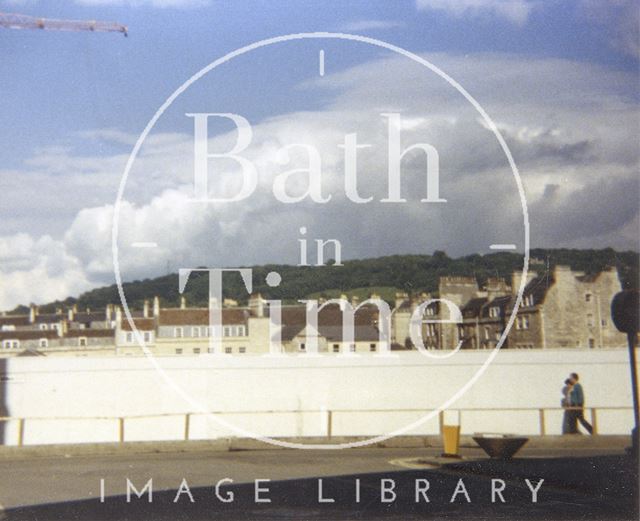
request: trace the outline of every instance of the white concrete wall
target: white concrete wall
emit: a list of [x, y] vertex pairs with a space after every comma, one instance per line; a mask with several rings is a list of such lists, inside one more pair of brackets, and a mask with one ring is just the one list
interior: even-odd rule
[[[330, 410], [333, 435], [381, 435], [404, 427], [445, 402], [475, 374], [488, 357], [488, 351], [461, 352], [446, 360], [432, 360], [414, 352], [399, 353], [397, 358], [387, 359], [366, 355], [354, 358], [293, 356], [282, 359], [254, 356], [212, 357], [163, 357], [155, 359], [169, 377], [204, 409], [221, 413], [216, 417], [264, 436], [326, 436]], [[0, 389], [9, 416], [32, 418], [25, 421], [24, 438], [25, 444], [118, 441], [119, 421], [111, 419], [81, 419], [155, 415], [179, 415], [125, 420], [125, 440], [183, 439], [186, 413], [198, 413], [198, 408], [181, 396], [154, 368], [150, 360], [143, 357], [60, 358], [7, 358]], [[619, 407], [623, 410], [598, 410], [598, 426], [600, 433], [627, 434], [632, 426], [631, 397], [627, 350], [622, 349], [502, 351], [470, 390], [448, 408], [446, 420], [456, 422], [458, 414], [451, 411], [461, 409], [462, 433], [483, 432], [539, 433], [539, 408], [559, 408], [562, 382], [571, 371], [579, 372], [585, 391], [588, 408]], [[190, 417], [190, 438], [197, 439], [242, 435], [201, 414]], [[546, 433], [560, 434], [561, 411], [545, 412]], [[5, 444], [16, 444], [18, 436], [17, 421], [5, 422]], [[407, 433], [437, 434], [438, 416]], [[530, 409], [534, 410], [490, 410], [489, 409]]]

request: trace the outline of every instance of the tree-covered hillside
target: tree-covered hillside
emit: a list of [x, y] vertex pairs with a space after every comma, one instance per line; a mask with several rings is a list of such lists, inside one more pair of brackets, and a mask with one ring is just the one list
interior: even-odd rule
[[[385, 299], [392, 299], [395, 291], [399, 290], [411, 293], [437, 291], [439, 277], [447, 275], [475, 276], [481, 285], [488, 277], [500, 276], [509, 279], [513, 271], [522, 268], [523, 258], [522, 254], [503, 252], [481, 255], [477, 254], [453, 259], [440, 250], [431, 255], [398, 255], [369, 259], [345, 261], [343, 266], [303, 267], [284, 265], [253, 266], [254, 292], [260, 292], [265, 297], [290, 301], [309, 296], [325, 296], [332, 297], [341, 293], [365, 295], [371, 290], [379, 293]], [[549, 249], [532, 249], [530, 269], [539, 273], [558, 264], [568, 265], [577, 270], [594, 273], [608, 266], [617, 266], [622, 283], [625, 288], [638, 288], [639, 255], [635, 252], [617, 252], [613, 249], [591, 250]], [[165, 306], [179, 303], [178, 280], [177, 273], [150, 279], [125, 283], [125, 291], [129, 305], [134, 308], [141, 307], [143, 300], [158, 295]], [[78, 297], [55, 302], [42, 306], [43, 312], [57, 307], [77, 304], [79, 308], [99, 309], [110, 303], [119, 304], [117, 288], [114, 284], [86, 292]], [[208, 279], [205, 273], [193, 273], [184, 292], [189, 305], [207, 306], [208, 296]], [[224, 278], [224, 297], [246, 302], [247, 296], [239, 276], [231, 274]], [[282, 283], [276, 289], [266, 286], [265, 277], [271, 270], [282, 274]]]

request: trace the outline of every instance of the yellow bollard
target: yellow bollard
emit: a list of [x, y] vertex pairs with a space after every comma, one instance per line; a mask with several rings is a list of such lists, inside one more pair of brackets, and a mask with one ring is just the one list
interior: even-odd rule
[[442, 431], [444, 451], [443, 456], [448, 457], [454, 457], [459, 458], [460, 432], [460, 425], [442, 425]]

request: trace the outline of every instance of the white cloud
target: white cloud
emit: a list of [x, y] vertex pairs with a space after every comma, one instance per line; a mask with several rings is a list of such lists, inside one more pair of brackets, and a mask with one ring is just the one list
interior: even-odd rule
[[534, 7], [534, 2], [530, 0], [416, 0], [417, 8], [423, 10], [433, 10], [446, 12], [455, 16], [474, 16], [495, 15], [506, 19], [514, 23], [521, 25], [525, 23]]
[[[346, 258], [444, 249], [452, 255], [483, 251], [493, 242], [518, 242], [521, 217], [512, 177], [494, 137], [479, 120], [478, 115], [443, 80], [402, 59], [383, 59], [305, 84], [309, 94], [332, 99], [322, 110], [284, 114], [254, 125], [252, 148], [244, 153], [260, 170], [260, 186], [248, 201], [231, 205], [200, 205], [192, 202], [192, 136], [178, 133], [152, 134], [144, 146], [128, 180], [120, 217], [120, 263], [125, 281], [164, 273], [167, 267], [234, 266], [270, 262], [297, 263], [299, 226], [307, 225], [310, 244], [316, 238], [341, 240]], [[634, 97], [635, 77], [593, 65], [562, 60], [525, 60], [503, 55], [456, 56], [437, 54], [426, 57], [462, 83], [494, 118], [513, 152], [527, 190], [534, 246], [637, 248], [638, 214], [638, 107]], [[0, 309], [33, 300], [41, 303], [113, 281], [111, 246], [112, 201], [127, 156], [80, 157], [69, 147], [40, 150], [24, 171], [0, 172], [0, 186], [7, 195], [0, 216], [6, 229], [0, 239]], [[441, 193], [450, 203], [424, 206], [417, 201], [424, 193], [423, 163], [419, 155], [403, 163], [403, 194], [411, 201], [403, 205], [353, 204], [344, 198], [343, 153], [339, 146], [347, 132], [357, 132], [359, 143], [376, 145], [359, 151], [359, 195], [380, 198], [386, 193], [386, 125], [379, 112], [400, 111], [404, 117], [403, 145], [429, 141], [441, 153]], [[277, 162], [276, 150], [289, 143], [313, 143], [322, 153], [323, 193], [334, 195], [328, 206], [311, 204], [283, 205], [275, 199], [270, 189], [275, 175], [305, 163], [302, 155], [293, 153], [291, 166]], [[230, 172], [217, 162], [211, 188], [219, 194], [234, 187]], [[112, 130], [84, 135], [128, 144], [133, 137]], [[209, 150], [228, 150], [236, 135], [232, 133], [211, 139]], [[157, 242], [156, 249], [135, 250], [132, 242]], [[298, 174], [297, 189], [305, 184]]]
[[171, 8], [196, 8], [210, 5], [210, 0], [75, 0], [75, 3], [82, 5], [97, 6], [121, 6], [138, 7]]
[[389, 20], [359, 20], [347, 22], [339, 26], [339, 31], [352, 32], [386, 30], [401, 27], [404, 25], [402, 22]]

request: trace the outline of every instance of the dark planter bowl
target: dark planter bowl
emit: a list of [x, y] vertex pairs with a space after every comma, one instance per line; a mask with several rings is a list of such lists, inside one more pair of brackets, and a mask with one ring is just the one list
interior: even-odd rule
[[510, 459], [527, 443], [528, 438], [524, 437], [506, 436], [485, 436], [479, 435], [472, 438], [485, 452], [489, 457], [497, 459]]

